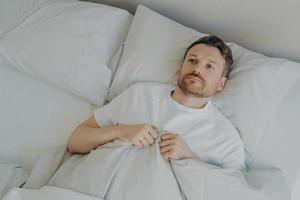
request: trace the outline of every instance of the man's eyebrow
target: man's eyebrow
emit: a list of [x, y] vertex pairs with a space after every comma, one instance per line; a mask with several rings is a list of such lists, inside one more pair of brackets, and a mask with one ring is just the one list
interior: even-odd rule
[[187, 55], [196, 57], [196, 54], [189, 53], [189, 54]]
[[216, 64], [217, 64], [217, 62], [213, 60], [210, 60], [209, 58], [209, 62]]

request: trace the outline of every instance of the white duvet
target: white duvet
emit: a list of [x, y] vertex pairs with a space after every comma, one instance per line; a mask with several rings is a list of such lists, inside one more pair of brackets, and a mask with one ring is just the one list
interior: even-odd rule
[[[27, 182], [24, 189], [12, 190], [5, 198], [5, 200], [18, 199], [26, 200], [39, 199], [69, 199], [68, 195], [74, 195], [71, 199], [76, 199], [84, 198], [88, 199], [123, 200], [169, 200], [221, 200], [286, 200], [290, 199], [288, 188], [285, 182], [282, 172], [278, 169], [265, 167], [257, 168], [253, 168], [247, 172], [243, 172], [232, 169], [224, 169], [204, 163], [197, 159], [190, 159], [166, 161], [160, 154], [158, 143], [152, 144], [149, 148], [139, 149], [130, 144], [116, 140], [99, 147], [95, 150], [88, 154], [82, 155], [72, 155], [65, 151], [65, 146], [60, 146], [50, 149], [40, 156], [39, 160]], [[27, 190], [30, 188], [40, 190]]]
[[44, 187], [38, 190], [36, 189], [25, 189], [15, 188], [10, 191], [5, 197], [3, 200], [101, 200], [98, 198], [83, 194], [70, 190], [62, 188], [47, 186]]

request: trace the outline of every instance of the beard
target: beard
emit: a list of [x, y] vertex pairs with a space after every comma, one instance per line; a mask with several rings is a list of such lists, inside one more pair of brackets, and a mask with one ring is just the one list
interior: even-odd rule
[[204, 79], [200, 76], [197, 74], [186, 74], [188, 75], [180, 76], [179, 77], [177, 83], [178, 86], [186, 96], [191, 96], [205, 98], [210, 96], [205, 93], [205, 87], [206, 83]]

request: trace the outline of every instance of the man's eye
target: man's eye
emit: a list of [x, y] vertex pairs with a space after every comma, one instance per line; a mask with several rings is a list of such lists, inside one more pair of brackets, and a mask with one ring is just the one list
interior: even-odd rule
[[209, 69], [214, 69], [212, 65], [208, 64], [207, 67]]
[[196, 62], [196, 59], [188, 59], [188, 63], [189, 62], [193, 64], [197, 63]]

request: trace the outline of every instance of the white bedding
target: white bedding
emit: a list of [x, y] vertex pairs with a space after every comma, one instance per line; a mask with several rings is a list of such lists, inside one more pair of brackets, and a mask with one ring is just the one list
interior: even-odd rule
[[7, 194], [3, 200], [101, 200], [101, 199], [80, 193], [70, 190], [62, 188], [47, 186], [39, 190], [23, 189], [18, 188], [14, 188]]
[[205, 163], [198, 159], [190, 159], [166, 161], [162, 156], [159, 149], [159, 140], [149, 147], [140, 149], [128, 143], [117, 140], [113, 142], [104, 144], [87, 154], [82, 155], [66, 152], [66, 146], [59, 146], [50, 148], [41, 155], [30, 176], [23, 188], [34, 189], [38, 189], [48, 185], [57, 187], [66, 188], [85, 194], [108, 200], [188, 200], [258, 200], [286, 200], [290, 199], [287, 185], [285, 182], [283, 173], [279, 169], [266, 167], [252, 168], [251, 170], [243, 172], [233, 169], [228, 168], [226, 169]]
[[[64, 143], [74, 127], [89, 116], [92, 112], [93, 108], [91, 104], [61, 90], [37, 80], [30, 78], [23, 74], [7, 66], [7, 61], [0, 56], [0, 108], [2, 115], [0, 115], [0, 160], [4, 160], [11, 163], [18, 163], [30, 171], [39, 153], [47, 146]], [[48, 187], [43, 187], [40, 191], [34, 190], [15, 189], [7, 196], [13, 199], [53, 199], [57, 200], [62, 199], [79, 199], [94, 200], [95, 198], [60, 188]], [[40, 0], [1, 0], [6, 7], [0, 6], [0, 37], [10, 26], [14, 26], [13, 20], [19, 20], [22, 13], [30, 10], [31, 6]], [[273, 193], [272, 188], [272, 184], [266, 181], [263, 188], [260, 182], [253, 188], [254, 192], [260, 190], [265, 193], [269, 194]], [[292, 200], [298, 200], [300, 197], [300, 174], [298, 174], [298, 178], [292, 189]], [[255, 183], [255, 177], [259, 177], [262, 174], [254, 172], [248, 176], [248, 183]], [[19, 12], [10, 12], [12, 6], [17, 6]], [[244, 189], [231, 187], [229, 193], [235, 189], [240, 192]], [[225, 191], [227, 187], [222, 187]], [[256, 199], [252, 197], [246, 196], [249, 198]], [[263, 194], [258, 191], [257, 194]], [[275, 182], [280, 183], [277, 179]]]
[[1, 0], [0, 13], [0, 37], [4, 34], [9, 30], [17, 25], [24, 17], [28, 16], [38, 3], [42, 1], [43, 0]]
[[0, 160], [0, 199], [2, 198], [5, 193], [9, 191], [12, 187], [18, 187], [24, 184], [27, 179], [29, 175], [29, 173], [20, 166], [15, 164], [7, 163], [4, 162]]
[[29, 77], [8, 66], [0, 65], [0, 90], [1, 94], [0, 103], [0, 108], [1, 112], [0, 119], [0, 160], [10, 163], [14, 163], [19, 164], [30, 171], [40, 151], [50, 145], [59, 144], [63, 144], [71, 133], [75, 126], [88, 117], [92, 109], [92, 105], [77, 97], [42, 82]]

